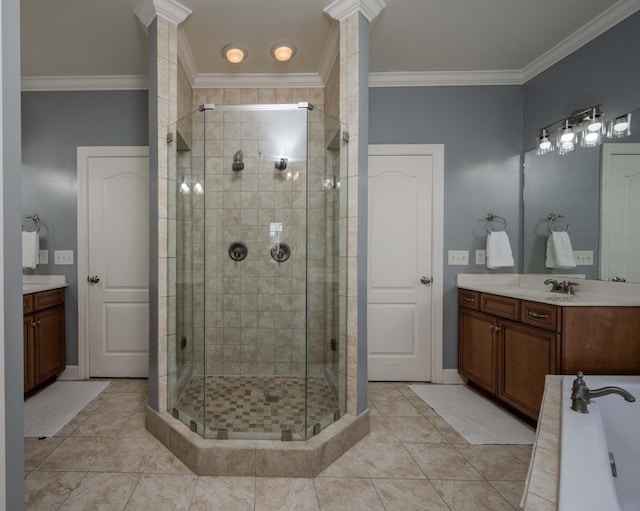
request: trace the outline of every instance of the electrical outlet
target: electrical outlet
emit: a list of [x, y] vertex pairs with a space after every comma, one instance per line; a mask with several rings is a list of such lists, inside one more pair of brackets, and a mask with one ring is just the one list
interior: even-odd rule
[[73, 250], [54, 250], [54, 264], [59, 265], [70, 265], [74, 264], [74, 254]]
[[476, 250], [475, 253], [475, 264], [478, 265], [482, 265], [486, 264], [486, 250]]
[[469, 254], [468, 250], [448, 250], [448, 265], [468, 265], [468, 260]]
[[576, 262], [576, 265], [583, 266], [593, 266], [593, 251], [589, 250], [584, 251], [573, 251], [574, 258]]
[[40, 250], [39, 253], [39, 264], [48, 264], [48, 250]]

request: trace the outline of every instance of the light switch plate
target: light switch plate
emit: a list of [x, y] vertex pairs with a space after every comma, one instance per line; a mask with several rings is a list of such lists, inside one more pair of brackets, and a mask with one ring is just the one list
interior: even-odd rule
[[589, 250], [583, 251], [573, 251], [574, 258], [576, 262], [576, 265], [581, 266], [591, 266], [594, 264], [593, 259], [593, 251]]
[[448, 250], [448, 265], [468, 265], [469, 259], [469, 250]]
[[475, 253], [475, 264], [478, 265], [482, 265], [486, 264], [486, 250], [476, 250]]
[[39, 253], [39, 264], [48, 264], [48, 250], [40, 250]]
[[54, 250], [54, 264], [59, 265], [70, 265], [74, 264], [74, 254], [73, 250]]

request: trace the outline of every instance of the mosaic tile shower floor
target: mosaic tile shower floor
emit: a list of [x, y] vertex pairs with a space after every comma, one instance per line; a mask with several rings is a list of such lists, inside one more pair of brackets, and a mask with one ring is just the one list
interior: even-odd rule
[[[229, 433], [281, 434], [282, 430], [291, 430], [294, 435], [301, 435], [305, 428], [305, 379], [301, 377], [261, 376], [210, 376], [193, 376], [177, 403], [177, 409], [200, 424], [204, 423], [208, 431], [215, 432], [219, 429], [227, 429]], [[307, 427], [310, 428], [327, 416], [331, 416], [339, 407], [326, 381], [320, 377], [309, 377], [307, 381], [307, 402], [308, 412]]]

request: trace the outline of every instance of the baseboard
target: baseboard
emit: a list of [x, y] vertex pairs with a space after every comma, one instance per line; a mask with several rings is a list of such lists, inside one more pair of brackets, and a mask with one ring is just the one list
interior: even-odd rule
[[68, 381], [72, 381], [79, 380], [79, 371], [77, 365], [67, 365], [64, 371], [58, 376], [58, 380]]
[[459, 374], [457, 369], [443, 369], [442, 374], [442, 384], [465, 384], [466, 382], [464, 378]]

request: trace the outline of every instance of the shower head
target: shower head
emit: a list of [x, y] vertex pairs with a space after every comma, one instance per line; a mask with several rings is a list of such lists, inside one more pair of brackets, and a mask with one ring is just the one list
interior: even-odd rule
[[278, 171], [283, 171], [287, 168], [288, 160], [287, 158], [280, 158], [280, 160], [275, 162], [275, 169], [280, 170]]
[[239, 149], [234, 155], [233, 160], [232, 169], [234, 172], [238, 172], [243, 170], [244, 168], [243, 157], [243, 152]]

